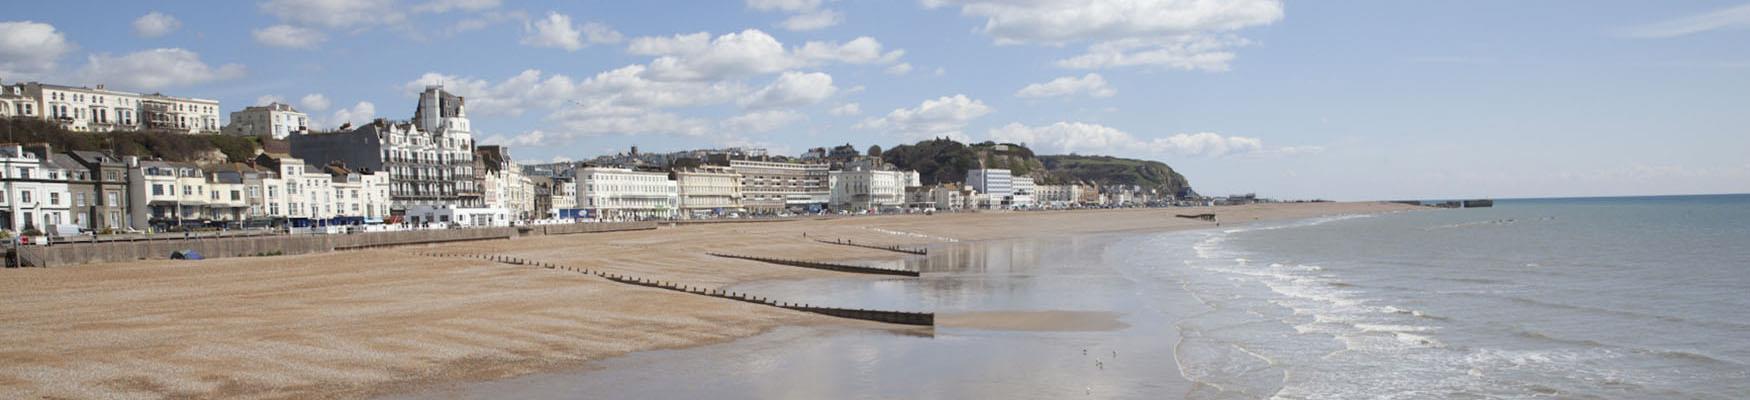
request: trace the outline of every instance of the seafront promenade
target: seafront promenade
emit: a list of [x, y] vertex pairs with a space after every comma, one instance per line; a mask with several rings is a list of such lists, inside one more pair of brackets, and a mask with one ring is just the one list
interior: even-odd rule
[[1135, 209], [1047, 212], [910, 215], [736, 224], [665, 225], [657, 229], [376, 248], [297, 255], [225, 258], [198, 261], [156, 260], [102, 263], [60, 268], [11, 269], [1, 272], [0, 338], [0, 398], [142, 398], [354, 398], [401, 392], [437, 383], [497, 379], [535, 372], [584, 367], [597, 360], [643, 350], [698, 346], [746, 337], [786, 325], [827, 325], [886, 330], [931, 329], [854, 320], [673, 290], [612, 282], [585, 274], [570, 274], [470, 257], [425, 257], [420, 253], [489, 254], [669, 283], [708, 292], [747, 282], [848, 276], [857, 279], [930, 279], [929, 273], [921, 277], [865, 275], [711, 256], [714, 251], [837, 264], [913, 257], [891, 251], [818, 243], [816, 237], [918, 249], [999, 238], [1045, 237], [1088, 233], [1206, 228], [1212, 224], [1173, 217], [1172, 212], [1215, 212], [1227, 223], [1408, 210], [1415, 207], [1375, 203], [1315, 203], [1183, 209]]

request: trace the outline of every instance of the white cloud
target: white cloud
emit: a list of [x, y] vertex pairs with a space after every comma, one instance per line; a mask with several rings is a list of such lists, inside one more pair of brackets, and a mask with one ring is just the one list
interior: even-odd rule
[[30, 77], [38, 77], [54, 71], [60, 58], [77, 47], [67, 39], [50, 24], [28, 21], [18, 22], [0, 22], [0, 76], [13, 80]]
[[1627, 35], [1632, 37], [1649, 38], [1669, 38], [1718, 30], [1750, 28], [1750, 4], [1744, 4], [1716, 10], [1701, 14], [1667, 20], [1636, 27], [1628, 30]]
[[133, 23], [133, 28], [137, 36], [150, 38], [163, 36], [181, 28], [181, 22], [173, 16], [161, 13], [157, 11], [152, 11], [136, 19]]
[[1130, 38], [1102, 42], [1091, 46], [1083, 54], [1057, 61], [1056, 65], [1064, 68], [1087, 69], [1139, 66], [1155, 66], [1172, 69], [1209, 71], [1216, 72], [1228, 70], [1231, 62], [1236, 56], [1232, 49], [1249, 45], [1251, 41], [1231, 35], [1182, 35], [1157, 38]]
[[277, 17], [284, 21], [295, 22], [301, 25], [316, 26], [337, 29], [361, 29], [365, 27], [387, 25], [397, 25], [406, 22], [406, 15], [401, 11], [404, 7], [393, 0], [268, 0], [260, 3], [259, 7], [263, 12]]
[[548, 139], [548, 135], [544, 132], [539, 130], [532, 131], [507, 137], [500, 135], [495, 135], [484, 138], [480, 141], [484, 144], [499, 145], [517, 147], [537, 147], [551, 144]]
[[1116, 94], [1116, 90], [1111, 88], [1100, 74], [1090, 73], [1079, 78], [1072, 76], [1060, 77], [1044, 83], [1029, 84], [1017, 92], [1015, 96], [1027, 98], [1056, 97], [1083, 94], [1093, 97], [1109, 97]]
[[375, 119], [375, 108], [373, 103], [364, 101], [360, 101], [350, 108], [344, 108], [337, 110], [326, 120], [327, 124], [322, 124], [325, 128], [332, 129], [336, 129], [343, 124], [350, 123], [356, 126], [367, 123]]
[[1173, 0], [1036, 0], [1017, 2], [994, 0], [922, 0], [926, 7], [960, 6], [961, 14], [985, 18], [981, 31], [1002, 44], [1026, 44], [1059, 45], [1088, 42], [1093, 43], [1087, 54], [1060, 61], [1060, 66], [1083, 68], [1146, 66], [1217, 71], [1226, 70], [1234, 55], [1229, 49], [1249, 43], [1226, 33], [1275, 23], [1283, 18], [1284, 6], [1281, 0], [1195, 1]]
[[326, 35], [318, 30], [283, 24], [260, 29], [253, 30], [252, 35], [255, 41], [261, 44], [275, 47], [305, 49], [314, 48], [327, 39]]
[[562, 48], [568, 51], [575, 51], [593, 44], [617, 43], [623, 39], [623, 35], [609, 27], [602, 24], [591, 22], [579, 26], [573, 24], [570, 16], [556, 12], [549, 12], [545, 18], [530, 22], [525, 27], [525, 35], [520, 43], [525, 45], [537, 47]]
[[239, 78], [245, 74], [245, 67], [239, 64], [226, 64], [215, 68], [204, 63], [196, 52], [178, 48], [161, 48], [140, 51], [117, 57], [106, 54], [94, 54], [88, 57], [87, 63], [77, 74], [88, 82], [107, 82], [117, 86], [137, 90], [152, 90], [170, 87], [191, 85]]
[[885, 116], [878, 118], [869, 118], [857, 124], [856, 128], [881, 130], [899, 134], [908, 139], [942, 136], [965, 138], [961, 131], [969, 122], [995, 110], [981, 102], [958, 94], [923, 101], [918, 107], [896, 109]]
[[833, 108], [829, 110], [829, 114], [835, 116], [851, 116], [860, 115], [862, 112], [859, 103], [846, 103]]
[[523, 11], [487, 11], [460, 19], [441, 33], [448, 35], [453, 35], [483, 29], [497, 24], [515, 21], [529, 21], [529, 15]]
[[868, 37], [860, 37], [844, 43], [812, 41], [788, 51], [783, 44], [765, 32], [755, 29], [749, 29], [739, 32], [724, 34], [713, 38], [707, 33], [682, 34], [666, 37], [646, 37], [634, 39], [628, 49], [631, 54], [659, 56], [650, 63], [648, 72], [651, 79], [668, 80], [716, 80], [751, 75], [776, 73], [797, 68], [835, 63], [856, 64], [885, 63], [895, 62], [904, 54], [903, 50], [885, 51], [879, 41]]
[[280, 96], [276, 95], [264, 95], [257, 98], [254, 104], [256, 106], [263, 106], [268, 105], [274, 103], [284, 103], [284, 99]]
[[898, 63], [890, 66], [883, 71], [891, 75], [903, 75], [907, 74], [913, 70], [913, 66], [909, 63]]
[[895, 50], [883, 52], [883, 45], [877, 40], [866, 36], [862, 36], [845, 43], [809, 41], [795, 51], [797, 57], [806, 62], [837, 62], [851, 64], [889, 63], [896, 61], [904, 55], [904, 50]]
[[843, 14], [834, 10], [820, 8], [821, 0], [747, 0], [746, 4], [748, 8], [760, 11], [789, 13], [793, 15], [778, 25], [786, 30], [797, 31], [805, 31], [822, 29], [836, 25], [843, 21]]
[[804, 12], [817, 9], [822, 2], [819, 0], [746, 0], [746, 6], [751, 9], [763, 11]]
[[1031, 127], [1017, 123], [1013, 123], [990, 130], [989, 135], [992, 140], [1025, 144], [1037, 150], [1060, 153], [1143, 154], [1217, 157], [1221, 156], [1260, 153], [1266, 151], [1261, 139], [1238, 136], [1226, 136], [1208, 132], [1176, 134], [1165, 138], [1141, 139], [1117, 129], [1097, 124], [1077, 122], [1059, 122], [1047, 126]]
[[830, 75], [818, 72], [804, 73], [789, 71], [782, 74], [771, 84], [753, 93], [742, 100], [743, 105], [752, 108], [784, 107], [815, 104], [834, 95], [838, 89], [833, 83], [833, 79]]
[[331, 101], [322, 94], [314, 93], [301, 97], [299, 104], [303, 109], [300, 111], [309, 112], [318, 112], [327, 110], [331, 105]]
[[806, 13], [793, 15], [778, 25], [786, 29], [792, 31], [806, 31], [822, 29], [837, 25], [843, 21], [843, 13], [832, 10], [819, 10]]
[[773, 131], [806, 119], [803, 115], [793, 110], [765, 110], [751, 112], [726, 119], [721, 124], [727, 131], [745, 133], [759, 133]]
[[413, 11], [424, 13], [441, 13], [448, 12], [452, 10], [471, 11], [481, 11], [496, 8], [501, 5], [501, 0], [432, 0], [413, 7]]

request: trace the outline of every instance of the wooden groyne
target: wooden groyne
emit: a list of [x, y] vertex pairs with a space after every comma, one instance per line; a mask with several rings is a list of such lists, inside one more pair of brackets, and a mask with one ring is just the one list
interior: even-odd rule
[[842, 239], [826, 240], [816, 239], [817, 242], [828, 244], [842, 245], [865, 248], [889, 251], [908, 254], [921, 255], [927, 255], [927, 249], [916, 249], [904, 248], [896, 245], [886, 246], [863, 244], [856, 243], [852, 241]]
[[753, 296], [743, 293], [685, 285], [633, 276], [537, 261], [501, 255], [420, 252], [415, 254], [434, 257], [456, 257], [481, 259], [510, 265], [529, 266], [587, 274], [620, 283], [668, 290], [812, 313], [836, 317], [906, 325], [934, 326], [934, 314], [930, 313], [822, 307], [798, 303], [782, 302], [763, 297]]
[[707, 254], [717, 257], [754, 261], [780, 265], [853, 273], [903, 276], [916, 277], [921, 275], [918, 271], [840, 264], [784, 259], [750, 256], [708, 252]]

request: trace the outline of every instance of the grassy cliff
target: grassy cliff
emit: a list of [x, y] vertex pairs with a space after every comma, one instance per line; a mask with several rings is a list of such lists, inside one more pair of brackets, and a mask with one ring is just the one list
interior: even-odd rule
[[1068, 184], [1073, 183], [1138, 185], [1180, 195], [1189, 193], [1190, 187], [1187, 179], [1163, 162], [1102, 156], [1060, 155], [1037, 156], [1025, 146], [989, 142], [965, 144], [949, 139], [933, 139], [913, 144], [897, 146], [882, 153], [884, 160], [901, 168], [917, 170], [925, 184], [961, 182], [964, 178], [967, 170], [980, 168], [1009, 169], [1015, 176], [1029, 176], [1044, 184]]
[[260, 138], [225, 135], [193, 135], [180, 133], [141, 131], [91, 132], [72, 132], [46, 121], [24, 118], [0, 119], [0, 142], [25, 144], [36, 143], [48, 143], [55, 151], [88, 150], [113, 152], [117, 156], [155, 157], [173, 161], [208, 162], [236, 162], [252, 158], [260, 147]]

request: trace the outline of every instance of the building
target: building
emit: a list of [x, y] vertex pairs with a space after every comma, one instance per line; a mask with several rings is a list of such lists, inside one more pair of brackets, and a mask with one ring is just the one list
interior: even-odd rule
[[198, 166], [191, 163], [173, 162], [158, 160], [143, 160], [138, 162], [137, 167], [129, 169], [129, 214], [132, 226], [138, 228], [151, 227], [157, 230], [163, 230], [202, 225], [208, 196], [205, 175]]
[[269, 136], [276, 139], [283, 139], [290, 135], [308, 133], [309, 120], [307, 115], [286, 104], [275, 102], [264, 106], [254, 106], [230, 113], [230, 122], [223, 131], [228, 134], [243, 136]]
[[144, 95], [137, 93], [109, 90], [101, 84], [91, 88], [30, 82], [0, 86], [0, 116], [36, 118], [54, 122], [71, 131], [88, 132], [155, 130], [188, 133], [216, 133], [220, 131], [219, 102], [214, 100], [174, 97], [155, 93]]
[[322, 170], [331, 178], [330, 185], [333, 197], [334, 211], [328, 218], [346, 218], [348, 223], [382, 223], [390, 217], [392, 203], [387, 175], [380, 172], [358, 169], [351, 169], [341, 163], [331, 163]]
[[852, 163], [845, 170], [831, 171], [831, 208], [838, 210], [877, 210], [905, 206], [905, 190], [912, 174], [908, 171], [897, 171], [864, 163]]
[[103, 85], [97, 85], [95, 89], [31, 82], [9, 86], [7, 91], [24, 99], [13, 101], [13, 115], [39, 118], [57, 123], [65, 129], [81, 132], [100, 132], [116, 130], [129, 131], [142, 129], [142, 96], [136, 93], [107, 90]]
[[154, 94], [140, 96], [139, 109], [140, 120], [145, 129], [193, 134], [200, 133], [217, 133], [221, 132], [220, 119], [220, 103], [215, 100], [175, 97], [154, 93]]
[[536, 213], [535, 197], [533, 183], [523, 175], [523, 170], [512, 161], [507, 147], [495, 145], [478, 146], [476, 153], [476, 170], [481, 179], [479, 184], [482, 189], [482, 200], [486, 208], [502, 208], [510, 211], [513, 218], [521, 220], [535, 219], [542, 215]]
[[535, 215], [544, 219], [566, 219], [577, 218], [579, 211], [576, 206], [577, 202], [576, 187], [574, 180], [568, 177], [550, 176], [530, 176], [534, 192]]
[[1035, 201], [1040, 207], [1064, 208], [1081, 203], [1084, 196], [1085, 187], [1078, 185], [1037, 185], [1035, 191]]
[[607, 167], [591, 167], [575, 170], [576, 178], [577, 207], [585, 211], [587, 217], [605, 221], [616, 221], [672, 218], [678, 206], [678, 190], [675, 182], [669, 179], [668, 173]]
[[0, 228], [15, 233], [20, 233], [31, 230], [47, 233], [54, 231], [55, 226], [71, 223], [70, 213], [71, 209], [67, 171], [49, 158], [45, 152], [33, 152], [18, 144], [0, 145], [0, 192]]
[[412, 122], [395, 122], [379, 119], [354, 129], [331, 133], [316, 133], [289, 136], [293, 156], [316, 163], [339, 161], [350, 167], [388, 173], [393, 216], [415, 206], [455, 205], [461, 208], [479, 207], [484, 205], [479, 181], [484, 179], [484, 174], [476, 170], [473, 138], [464, 112], [463, 99], [445, 92], [439, 86], [428, 86], [421, 96]]
[[511, 225], [512, 221], [509, 210], [498, 208], [457, 207], [446, 205], [440, 206], [417, 206], [407, 211], [406, 216], [410, 223], [422, 226], [447, 226], [452, 225], [460, 227], [501, 227]]
[[0, 118], [24, 118], [41, 119], [41, 107], [37, 99], [26, 95], [24, 84], [4, 85], [0, 83]]
[[830, 200], [831, 194], [829, 165], [821, 162], [794, 162], [747, 159], [730, 159], [725, 162], [741, 175], [742, 207], [751, 213], [773, 213], [784, 210], [813, 212], [822, 210]]
[[687, 218], [740, 212], [742, 196], [741, 185], [742, 176], [732, 168], [719, 166], [702, 166], [695, 168], [677, 168], [670, 175], [676, 183], [682, 217]]
[[83, 214], [74, 216], [75, 223], [85, 222], [80, 226], [96, 232], [110, 232], [131, 228], [128, 213], [129, 207], [127, 202], [130, 198], [128, 180], [131, 157], [126, 159], [115, 157], [103, 152], [87, 151], [70, 151], [61, 155], [77, 165], [78, 172], [74, 172], [74, 180], [82, 184], [81, 188], [75, 190], [73, 181], [69, 183], [70, 190], [85, 193], [85, 198], [81, 199], [79, 193], [75, 193], [75, 214]]
[[1013, 200], [1013, 178], [1009, 170], [1003, 169], [976, 169], [968, 170], [965, 182], [968, 187], [984, 195], [985, 199], [978, 208], [1006, 208]]
[[1036, 206], [1035, 200], [1036, 186], [1034, 181], [1031, 177], [1021, 176], [1011, 177], [1011, 199], [1009, 204], [1009, 208], [1031, 208]]

